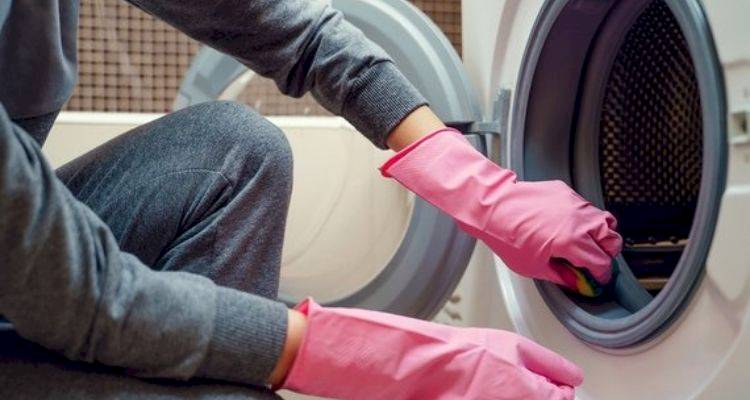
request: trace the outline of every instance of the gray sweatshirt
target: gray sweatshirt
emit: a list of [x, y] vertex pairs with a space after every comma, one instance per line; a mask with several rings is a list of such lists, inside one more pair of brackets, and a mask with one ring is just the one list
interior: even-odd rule
[[[86, 206], [72, 198], [48, 167], [28, 157], [28, 150], [5, 139], [24, 133], [13, 121], [27, 121], [23, 126], [38, 127], [37, 140], [42, 142], [51, 121], [70, 95], [76, 79], [76, 32], [78, 5], [76, 0], [1, 0], [0, 5], [0, 136], [5, 136], [0, 145], [0, 310], [21, 336], [74, 359], [122, 367], [138, 375], [182, 379], [202, 377], [252, 384], [264, 384], [280, 354], [286, 329], [286, 310], [283, 304], [216, 285], [206, 278], [185, 273], [153, 271], [132, 255], [121, 251], [108, 227]], [[258, 73], [273, 78], [283, 92], [296, 97], [309, 91], [329, 110], [346, 118], [375, 144], [383, 149], [388, 132], [408, 113], [425, 102], [384, 52], [323, 1], [305, 0], [131, 0], [133, 4], [162, 19], [196, 39], [236, 57]]]

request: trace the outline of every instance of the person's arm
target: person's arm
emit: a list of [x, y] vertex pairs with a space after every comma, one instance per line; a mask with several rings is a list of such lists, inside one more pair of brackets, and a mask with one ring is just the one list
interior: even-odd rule
[[197, 376], [251, 384], [266, 384], [281, 355], [287, 328], [287, 309], [283, 304], [215, 285], [207, 278], [183, 272], [159, 272], [151, 270], [133, 255], [120, 250], [109, 228], [84, 204], [76, 200], [47, 164], [38, 146], [29, 135], [11, 121], [0, 103], [0, 314], [7, 318], [22, 337], [64, 354], [70, 359], [101, 363], [122, 368], [142, 376], [185, 379]]
[[307, 317], [299, 311], [289, 309], [287, 321], [288, 319], [286, 338], [282, 352], [275, 367], [272, 372], [268, 380], [273, 387], [278, 387], [284, 381], [296, 358], [307, 329]]
[[392, 130], [387, 139], [387, 144], [389, 148], [395, 151], [399, 151], [430, 133], [446, 127], [442, 121], [434, 114], [428, 106], [423, 106], [418, 108], [411, 113]]
[[326, 109], [345, 118], [378, 147], [385, 148], [388, 134], [413, 111], [426, 104], [425, 100], [400, 72], [393, 62], [381, 48], [367, 39], [361, 31], [343, 19], [343, 15], [321, 0], [232, 0], [216, 1], [194, 0], [128, 0], [133, 4], [181, 30], [193, 38], [235, 57], [259, 74], [272, 78], [283, 93], [297, 97], [309, 91]]

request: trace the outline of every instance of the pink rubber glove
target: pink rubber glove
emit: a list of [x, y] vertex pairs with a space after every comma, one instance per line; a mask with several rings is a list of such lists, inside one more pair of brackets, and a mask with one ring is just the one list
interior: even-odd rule
[[342, 308], [323, 308], [311, 300], [305, 300], [296, 309], [307, 315], [307, 330], [295, 360], [282, 387], [301, 393], [340, 399], [424, 399], [437, 400], [460, 399], [540, 399], [549, 400], [574, 398], [574, 387], [581, 384], [583, 377], [579, 367], [555, 353], [523, 337], [509, 332], [487, 329], [450, 327], [420, 320], [379, 312]]
[[611, 258], [621, 251], [622, 239], [616, 231], [616, 220], [610, 213], [597, 209], [561, 181], [519, 182], [514, 172], [500, 167], [482, 155], [457, 130], [446, 128], [429, 134], [398, 153], [381, 167], [383, 176], [392, 177], [427, 201], [453, 217], [465, 231], [486, 243], [511, 269], [524, 276], [551, 281], [584, 293], [581, 284], [582, 274], [574, 275], [569, 267], [555, 259], [565, 259], [577, 267], [587, 269], [599, 283], [605, 283], [611, 278]]

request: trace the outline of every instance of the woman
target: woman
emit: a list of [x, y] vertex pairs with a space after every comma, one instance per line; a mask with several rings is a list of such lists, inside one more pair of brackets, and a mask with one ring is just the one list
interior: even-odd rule
[[[60, 353], [71, 359], [121, 368], [139, 376], [185, 380], [197, 378], [290, 389], [300, 392], [340, 398], [571, 398], [583, 375], [578, 367], [554, 353], [512, 333], [483, 329], [459, 329], [372, 311], [324, 308], [307, 299], [293, 311], [276, 301], [281, 247], [291, 184], [291, 153], [280, 131], [252, 110], [232, 102], [203, 103], [137, 128], [53, 172], [39, 150], [75, 83], [77, 2], [70, 0], [11, 0], [0, 3], [0, 249], [0, 312], [12, 325], [12, 334]], [[302, 0], [130, 0], [134, 4], [201, 41], [235, 57], [260, 74], [273, 78], [284, 93], [298, 97], [309, 90], [324, 107], [348, 120], [377, 146], [399, 152], [381, 168], [383, 174], [394, 178], [456, 219], [465, 230], [483, 241], [521, 275], [575, 286], [558, 258], [585, 268], [600, 284], [609, 280], [610, 260], [622, 246], [610, 214], [596, 209], [560, 182], [517, 182], [512, 172], [501, 169], [480, 155], [456, 132], [446, 128], [382, 50], [369, 41], [326, 3]], [[49, 379], [44, 385], [65, 387], [65, 379]], [[129, 388], [116, 396], [145, 395]], [[17, 370], [5, 360], [5, 374]]]

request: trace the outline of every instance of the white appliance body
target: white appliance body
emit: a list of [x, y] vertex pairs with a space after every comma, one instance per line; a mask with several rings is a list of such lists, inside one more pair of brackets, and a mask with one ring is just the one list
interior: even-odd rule
[[[729, 123], [728, 142], [727, 182], [721, 201], [719, 218], [705, 265], [705, 273], [678, 319], [665, 331], [639, 345], [611, 349], [586, 343], [571, 333], [550, 310], [535, 284], [510, 272], [498, 257], [488, 257], [481, 243], [454, 298], [461, 300], [454, 304], [449, 303], [438, 319], [466, 325], [480, 325], [517, 331], [579, 363], [586, 372], [586, 380], [578, 395], [581, 399], [685, 399], [690, 398], [723, 399], [745, 398], [750, 370], [750, 251], [750, 139], [746, 120], [750, 112], [750, 24], [747, 20], [750, 1], [703, 1], [723, 70]], [[541, 0], [468, 0], [463, 2], [463, 59], [472, 82], [476, 86], [485, 115], [490, 112], [496, 93], [508, 88], [515, 95], [533, 28], [545, 2]], [[518, 154], [506, 148], [510, 165]], [[493, 282], [487, 279], [490, 269], [497, 271]], [[509, 119], [510, 133], [518, 121]]]

